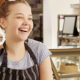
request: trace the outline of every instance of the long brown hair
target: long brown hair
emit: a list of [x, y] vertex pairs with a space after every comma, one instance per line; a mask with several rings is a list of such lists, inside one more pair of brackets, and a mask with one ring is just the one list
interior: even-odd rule
[[17, 3], [23, 3], [27, 5], [29, 5], [26, 0], [0, 0], [0, 18], [6, 18], [8, 16], [9, 12], [9, 6], [13, 5]]

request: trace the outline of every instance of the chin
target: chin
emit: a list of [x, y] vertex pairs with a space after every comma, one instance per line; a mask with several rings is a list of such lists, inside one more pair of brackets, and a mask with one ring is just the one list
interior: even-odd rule
[[20, 41], [24, 41], [28, 39], [28, 35], [27, 37], [22, 36], [24, 37], [20, 37], [16, 40]]
[[28, 39], [28, 38], [29, 37], [25, 38], [22, 38], [19, 40], [24, 41]]

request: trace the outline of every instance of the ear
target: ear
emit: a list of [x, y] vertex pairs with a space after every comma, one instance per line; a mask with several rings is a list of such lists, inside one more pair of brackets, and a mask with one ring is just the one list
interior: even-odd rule
[[4, 18], [0, 18], [0, 25], [4, 30], [6, 28], [5, 21], [5, 19]]

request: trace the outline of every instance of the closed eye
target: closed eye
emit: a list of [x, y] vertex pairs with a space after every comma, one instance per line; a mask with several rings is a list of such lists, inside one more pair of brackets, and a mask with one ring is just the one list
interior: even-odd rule
[[28, 20], [33, 20], [33, 18], [28, 18]]
[[22, 16], [18, 16], [15, 18], [19, 19], [23, 19], [23, 17]]

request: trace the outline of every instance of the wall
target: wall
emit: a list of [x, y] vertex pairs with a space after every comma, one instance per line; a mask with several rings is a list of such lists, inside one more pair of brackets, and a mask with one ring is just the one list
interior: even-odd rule
[[57, 15], [60, 14], [72, 14], [73, 12], [73, 8], [71, 8], [70, 4], [77, 3], [80, 1], [76, 0], [76, 3], [75, 0], [43, 0], [43, 24], [44, 22], [43, 26], [43, 30], [44, 42], [48, 47], [49, 48], [57, 48], [57, 29], [58, 25], [57, 20]]

